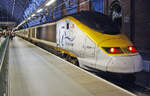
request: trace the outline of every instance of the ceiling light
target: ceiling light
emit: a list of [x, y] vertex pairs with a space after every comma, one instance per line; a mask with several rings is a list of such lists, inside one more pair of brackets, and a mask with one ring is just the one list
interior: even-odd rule
[[30, 16], [33, 17], [36, 15], [34, 14], [32, 15]]
[[36, 12], [39, 13], [44, 9], [40, 9]]
[[51, 0], [47, 3], [46, 4], [45, 6], [49, 6], [57, 0]]
[[30, 20], [32, 18], [30, 17], [27, 19]]

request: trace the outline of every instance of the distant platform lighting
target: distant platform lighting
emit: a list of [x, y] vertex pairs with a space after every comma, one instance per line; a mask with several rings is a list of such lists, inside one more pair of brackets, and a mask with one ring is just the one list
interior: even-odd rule
[[57, 0], [51, 0], [47, 3], [46, 4], [45, 6], [49, 6]]

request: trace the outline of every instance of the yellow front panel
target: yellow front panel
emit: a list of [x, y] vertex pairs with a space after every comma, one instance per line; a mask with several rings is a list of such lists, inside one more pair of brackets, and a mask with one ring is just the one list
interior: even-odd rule
[[[127, 37], [123, 34], [114, 35], [104, 34], [100, 32], [98, 32], [95, 30], [90, 28], [74, 18], [70, 16], [68, 17], [67, 17], [61, 20], [71, 19], [70, 20], [76, 24], [79, 29], [80, 27], [80, 30], [86, 34], [94, 43], [97, 43], [95, 44], [107, 54], [110, 55], [121, 55], [119, 54], [110, 54], [105, 51], [102, 47], [117, 47], [124, 48], [128, 48], [128, 46], [133, 46], [133, 45]], [[138, 54], [136, 53], [125, 53], [122, 55], [131, 54]]]

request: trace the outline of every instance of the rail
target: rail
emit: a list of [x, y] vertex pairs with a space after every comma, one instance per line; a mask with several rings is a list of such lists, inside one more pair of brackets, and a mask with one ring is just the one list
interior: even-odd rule
[[9, 37], [7, 37], [1, 41], [0, 44], [0, 96], [6, 96], [7, 92], [7, 84], [8, 78], [7, 80], [8, 74], [8, 49], [9, 41]]

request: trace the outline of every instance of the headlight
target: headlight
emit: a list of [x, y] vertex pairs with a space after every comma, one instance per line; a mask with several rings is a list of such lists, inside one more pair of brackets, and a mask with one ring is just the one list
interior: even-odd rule
[[114, 54], [119, 54], [123, 53], [121, 49], [119, 48], [121, 47], [102, 47], [107, 53]]

